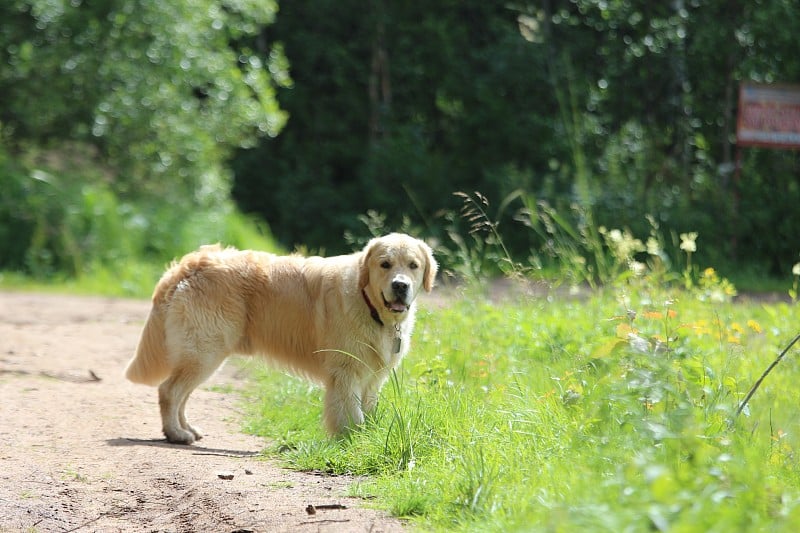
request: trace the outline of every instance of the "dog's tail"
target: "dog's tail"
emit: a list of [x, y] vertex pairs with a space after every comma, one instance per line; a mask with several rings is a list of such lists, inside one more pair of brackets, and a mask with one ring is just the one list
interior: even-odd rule
[[180, 273], [177, 265], [173, 265], [160, 280], [155, 289], [152, 300], [152, 307], [144, 327], [135, 355], [128, 364], [125, 373], [126, 378], [132, 382], [154, 386], [158, 385], [168, 377], [171, 371], [166, 344], [165, 321], [168, 302], [177, 284], [180, 280]]
[[179, 285], [214, 263], [214, 255], [224, 250], [217, 244], [203, 246], [197, 251], [186, 255], [178, 262], [174, 262], [157, 283], [152, 299], [152, 307], [143, 330], [136, 354], [131, 360], [126, 368], [125, 375], [130, 381], [154, 386], [160, 384], [170, 375], [172, 368], [166, 342], [166, 329], [165, 322], [171, 300]]

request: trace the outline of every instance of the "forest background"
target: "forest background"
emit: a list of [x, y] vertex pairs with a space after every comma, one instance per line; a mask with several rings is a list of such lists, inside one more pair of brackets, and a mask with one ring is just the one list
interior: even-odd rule
[[[697, 263], [711, 264], [741, 285], [741, 278], [788, 277], [800, 251], [795, 234], [800, 224], [800, 163], [796, 152], [748, 148], [742, 151], [741, 180], [735, 180], [737, 95], [741, 82], [788, 83], [800, 81], [800, 5], [794, 0], [731, 2], [727, 0], [588, 0], [525, 2], [454, 1], [408, 2], [205, 0], [143, 1], [13, 0], [0, 4], [0, 270], [45, 280], [103, 275], [127, 293], [147, 293], [163, 263], [206, 241], [328, 254], [350, 251], [376, 230], [405, 229], [434, 241], [443, 264], [465, 264], [471, 222], [459, 215], [464, 199], [452, 193], [479, 191], [485, 234], [474, 243], [492, 243], [491, 232], [503, 229], [504, 257], [544, 271], [564, 257], [552, 251], [554, 232], [565, 231], [577, 240], [604, 227], [619, 228], [643, 238], [656, 231], [678, 246], [680, 234], [698, 233]], [[476, 269], [490, 273], [498, 258], [482, 251]]]

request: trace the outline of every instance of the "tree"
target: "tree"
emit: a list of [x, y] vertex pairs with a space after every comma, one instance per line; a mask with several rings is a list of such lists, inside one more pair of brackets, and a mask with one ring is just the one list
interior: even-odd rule
[[227, 162], [235, 147], [252, 146], [260, 137], [277, 135], [287, 118], [275, 99], [275, 86], [290, 84], [287, 61], [279, 44], [260, 43], [258, 55], [250, 44], [274, 18], [278, 5], [272, 0], [177, 0], [166, 2], [115, 0], [11, 0], [0, 3], [0, 114], [0, 266], [45, 276], [58, 272], [81, 274], [94, 262], [112, 266], [150, 254], [159, 262], [211, 238], [223, 232], [227, 215], [235, 210], [230, 197], [231, 175]]
[[273, 21], [278, 5], [273, 0], [185, 0], [162, 2], [103, 0], [90, 2], [59, 0], [11, 0], [0, 5], [0, 61], [8, 67], [0, 71], [0, 120], [6, 140], [20, 149], [25, 143], [42, 145], [71, 139], [97, 146], [100, 159], [115, 169], [117, 189], [122, 194], [183, 197], [191, 203], [214, 204], [228, 195], [230, 177], [225, 165], [232, 148], [252, 145], [259, 136], [278, 134], [287, 116], [279, 109], [274, 92], [274, 83], [290, 84], [280, 46], [273, 47], [266, 62], [243, 42]]
[[[368, 9], [361, 2], [347, 1], [285, 2], [275, 24], [266, 29], [267, 40], [283, 42], [296, 85], [279, 91], [279, 99], [291, 117], [280, 137], [236, 156], [234, 196], [243, 209], [263, 215], [282, 242], [342, 251], [341, 236], [347, 230], [363, 231], [356, 217], [370, 209], [385, 213], [388, 226], [397, 228], [406, 214], [435, 233], [444, 223], [438, 217], [444, 207], [458, 206], [451, 192], [478, 188], [491, 197], [501, 196], [517, 186], [540, 187], [528, 169], [546, 166], [551, 153], [561, 151], [562, 141], [557, 138], [548, 115], [556, 100], [547, 88], [543, 62], [519, 35], [515, 12], [497, 2], [371, 2]], [[518, 182], [510, 182], [504, 169], [518, 167]]]

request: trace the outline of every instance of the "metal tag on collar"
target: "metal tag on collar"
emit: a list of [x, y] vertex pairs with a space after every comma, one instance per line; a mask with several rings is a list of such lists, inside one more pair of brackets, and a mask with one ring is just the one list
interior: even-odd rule
[[401, 347], [401, 342], [400, 329], [399, 325], [395, 325], [395, 328], [397, 335], [394, 340], [393, 349], [393, 354], [397, 354], [400, 353]]

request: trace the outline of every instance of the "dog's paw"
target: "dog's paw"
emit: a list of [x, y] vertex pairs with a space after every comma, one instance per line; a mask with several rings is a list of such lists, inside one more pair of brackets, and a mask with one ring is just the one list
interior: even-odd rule
[[195, 426], [192, 426], [187, 424], [186, 428], [184, 428], [194, 435], [195, 439], [195, 440], [199, 440], [203, 438], [203, 434], [201, 430]]
[[163, 429], [168, 442], [175, 444], [183, 444], [188, 445], [194, 443], [198, 438], [193, 432], [178, 428]]

